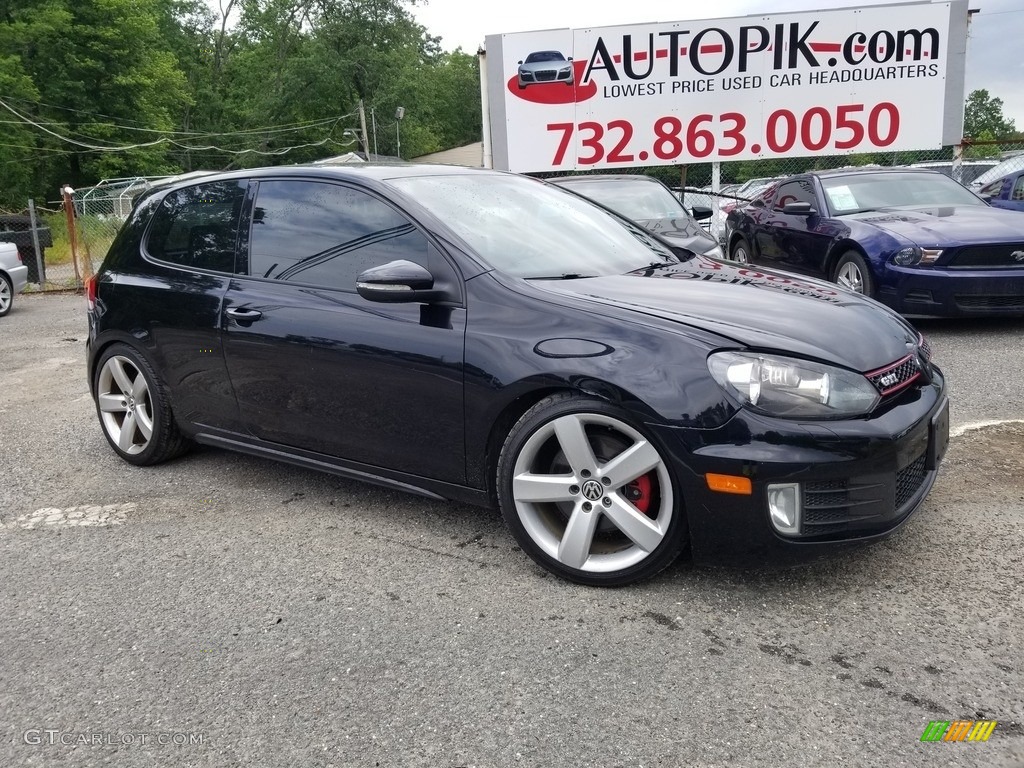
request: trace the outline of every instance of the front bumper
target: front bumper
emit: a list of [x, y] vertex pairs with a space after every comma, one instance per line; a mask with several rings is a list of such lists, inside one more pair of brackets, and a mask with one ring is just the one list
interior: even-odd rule
[[[689, 524], [694, 562], [737, 565], [805, 562], [834, 551], [837, 547], [886, 537], [902, 526], [919, 507], [931, 489], [948, 442], [948, 403], [943, 376], [936, 367], [930, 384], [901, 396], [870, 418], [832, 422], [796, 422], [769, 418], [743, 409], [725, 427], [705, 431], [664, 427], [655, 428], [674, 455]], [[783, 536], [773, 527], [768, 514], [768, 485], [798, 482], [802, 505], [799, 533]], [[707, 487], [706, 472], [751, 478], [752, 495], [715, 492]]]
[[877, 299], [902, 314], [951, 317], [966, 316], [991, 316], [1024, 315], [1024, 268], [990, 269], [955, 269], [899, 267], [887, 264], [886, 280], [879, 287]]

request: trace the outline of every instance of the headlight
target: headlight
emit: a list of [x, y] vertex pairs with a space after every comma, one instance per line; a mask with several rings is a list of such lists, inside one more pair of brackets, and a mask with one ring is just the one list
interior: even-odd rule
[[724, 254], [720, 246], [716, 244], [712, 246], [705, 251], [703, 255], [719, 259], [725, 259]]
[[871, 411], [880, 399], [880, 395], [873, 385], [862, 375], [824, 364], [768, 355], [740, 352], [718, 352], [708, 357], [709, 370], [716, 381], [752, 409], [777, 416], [792, 418], [836, 418], [862, 415]]
[[916, 246], [910, 246], [897, 251], [892, 257], [892, 261], [896, 264], [902, 266], [912, 266], [920, 264], [933, 264], [941, 256], [943, 251], [940, 249], [922, 249]]
[[560, 76], [561, 75], [567, 75], [571, 73], [572, 69], [571, 67], [565, 67], [559, 71]]

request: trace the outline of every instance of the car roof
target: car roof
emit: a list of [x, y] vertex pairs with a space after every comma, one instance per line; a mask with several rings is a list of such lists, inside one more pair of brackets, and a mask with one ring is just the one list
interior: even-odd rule
[[914, 168], [903, 166], [898, 167], [880, 166], [876, 167], [866, 166], [854, 166], [845, 168], [813, 170], [797, 175], [805, 175], [821, 177], [854, 176], [852, 175], [909, 173], [933, 175], [944, 175], [933, 170], [926, 168]]
[[659, 180], [647, 175], [639, 174], [591, 174], [589, 175], [583, 175], [552, 177], [544, 180], [555, 183], [597, 181], [618, 180], [641, 180], [655, 183], [662, 184]]
[[455, 165], [397, 163], [362, 163], [346, 165], [327, 165], [305, 164], [285, 166], [275, 166], [206, 173], [196, 178], [168, 180], [158, 188], [188, 186], [197, 181], [215, 181], [248, 178], [277, 177], [286, 176], [349, 179], [368, 179], [379, 181], [413, 177], [475, 174], [494, 175], [511, 175], [503, 171]]

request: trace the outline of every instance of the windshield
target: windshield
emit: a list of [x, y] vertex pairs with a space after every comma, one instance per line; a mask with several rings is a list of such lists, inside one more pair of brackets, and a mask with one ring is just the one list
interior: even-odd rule
[[566, 187], [607, 207], [630, 219], [639, 220], [688, 218], [688, 214], [674, 195], [659, 183], [640, 180], [625, 179], [621, 180], [591, 180], [567, 183]]
[[558, 62], [565, 61], [564, 57], [560, 52], [554, 51], [545, 51], [541, 52], [536, 52], [532, 53], [526, 58], [525, 63]]
[[516, 277], [534, 278], [623, 274], [657, 262], [678, 261], [671, 251], [641, 230], [626, 223], [583, 199], [551, 185], [527, 177], [499, 174], [459, 174], [447, 176], [428, 176], [393, 179], [390, 183], [410, 196], [455, 231], [493, 268]]
[[982, 200], [952, 179], [937, 173], [921, 172], [896, 173], [888, 172], [844, 175], [833, 177], [824, 176], [820, 179], [830, 209], [834, 216], [901, 206], [912, 207], [940, 205], [986, 205]]

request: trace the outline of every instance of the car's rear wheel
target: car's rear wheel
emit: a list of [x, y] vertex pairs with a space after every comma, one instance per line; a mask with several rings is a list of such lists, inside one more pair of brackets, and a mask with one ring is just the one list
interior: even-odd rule
[[741, 264], [746, 265], [750, 263], [750, 248], [747, 242], [744, 238], [740, 237], [734, 240], [730, 248], [730, 259], [735, 262]]
[[858, 253], [851, 251], [842, 255], [838, 261], [833, 272], [833, 281], [838, 284], [854, 292], [867, 296], [873, 296], [874, 292], [873, 279], [869, 269], [864, 260]]
[[581, 583], [602, 586], [618, 586], [650, 578], [677, 558], [686, 540], [687, 525], [672, 472], [660, 448], [620, 410], [603, 401], [565, 393], [548, 397], [523, 414], [504, 443], [498, 463], [498, 495], [503, 517], [525, 552], [543, 567], [564, 578]]
[[115, 344], [104, 351], [96, 368], [94, 388], [97, 411], [105, 436], [112, 447], [124, 460], [137, 465], [151, 465], [170, 459], [184, 452], [190, 443], [180, 432], [175, 422], [164, 390], [148, 361], [132, 348], [123, 344]]
[[4, 274], [0, 274], [0, 317], [7, 315], [11, 310], [13, 303], [13, 286], [9, 277]]

